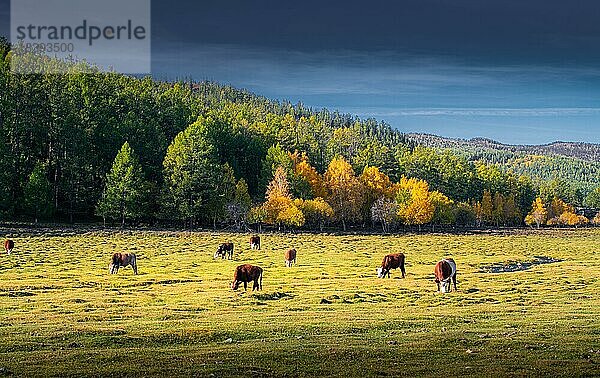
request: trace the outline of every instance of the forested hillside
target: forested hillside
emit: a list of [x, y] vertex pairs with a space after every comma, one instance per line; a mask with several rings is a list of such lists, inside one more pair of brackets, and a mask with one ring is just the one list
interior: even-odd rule
[[536, 181], [540, 182], [559, 178], [569, 183], [580, 191], [580, 198], [600, 184], [600, 145], [585, 143], [577, 143], [557, 142], [546, 145], [507, 145], [483, 138], [475, 138], [470, 140], [446, 138], [427, 134], [407, 134], [406, 138], [416, 144], [439, 149], [448, 149], [467, 158], [468, 160], [497, 165], [502, 171], [513, 172], [519, 175], [527, 175]]
[[[240, 90], [210, 82], [165, 82], [110, 73], [102, 73], [72, 65], [67, 73], [36, 75], [15, 75], [10, 72], [11, 51], [8, 42], [0, 41], [0, 131], [0, 217], [4, 220], [106, 221], [113, 222], [165, 222], [189, 226], [237, 226], [268, 224], [279, 227], [368, 226], [379, 224], [386, 230], [402, 224], [520, 225], [539, 194], [548, 210], [557, 199], [564, 201], [564, 211], [551, 213], [556, 220], [563, 212], [572, 213], [571, 205], [581, 205], [598, 178], [595, 164], [565, 157], [518, 157], [511, 151], [473, 150], [431, 144], [415, 137], [408, 138], [383, 122], [271, 100]], [[451, 147], [442, 152], [436, 147]]]
[[579, 142], [555, 142], [544, 145], [510, 145], [484, 138], [473, 138], [468, 140], [464, 139], [452, 138], [427, 134], [413, 133], [406, 135], [408, 139], [413, 140], [425, 145], [443, 148], [478, 148], [492, 150], [508, 151], [515, 153], [522, 153], [534, 155], [560, 155], [566, 157], [571, 157], [592, 162], [600, 162], [600, 145], [596, 144]]

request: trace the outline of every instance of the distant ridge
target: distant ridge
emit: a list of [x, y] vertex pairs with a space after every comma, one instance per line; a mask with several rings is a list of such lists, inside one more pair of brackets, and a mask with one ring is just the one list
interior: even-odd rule
[[472, 148], [476, 148], [489, 149], [501, 151], [507, 151], [515, 153], [522, 153], [530, 155], [556, 156], [557, 155], [571, 158], [575, 158], [590, 162], [600, 162], [600, 144], [587, 143], [583, 142], [569, 142], [557, 141], [552, 143], [541, 145], [516, 145], [504, 144], [488, 138], [478, 137], [470, 139], [450, 138], [430, 134], [418, 133], [406, 134], [407, 139], [424, 146], [439, 148], [451, 148], [455, 149]]

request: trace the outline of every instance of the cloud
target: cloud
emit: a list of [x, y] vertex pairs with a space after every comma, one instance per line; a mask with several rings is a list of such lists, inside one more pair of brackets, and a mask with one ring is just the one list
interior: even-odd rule
[[419, 116], [472, 116], [476, 117], [483, 116], [490, 116], [531, 117], [562, 116], [585, 116], [600, 115], [600, 108], [416, 108], [408, 109], [388, 110], [384, 109], [378, 110], [368, 109], [352, 108], [345, 110], [373, 116], [382, 117]]
[[175, 44], [159, 50], [154, 49], [154, 65], [160, 73], [171, 71], [176, 68], [181, 75], [192, 75], [198, 78], [213, 78], [218, 81], [235, 81], [249, 86], [271, 88], [275, 85], [280, 92], [287, 93], [293, 92], [307, 94], [362, 94], [399, 95], [442, 87], [453, 86], [467, 87], [489, 85], [501, 85], [502, 81], [487, 72], [479, 70], [466, 70], [459, 65], [427, 57], [383, 51], [376, 53], [359, 52], [346, 50], [330, 51], [305, 52], [230, 45], [205, 45]]
[[[509, 96], [516, 97], [526, 94], [523, 99], [532, 99], [531, 92], [543, 87], [559, 88], [558, 95], [567, 89], [592, 81], [600, 81], [600, 69], [593, 67], [568, 67], [556, 66], [472, 64], [458, 57], [405, 54], [390, 51], [366, 52], [343, 50], [310, 52], [231, 45], [202, 45], [179, 43], [153, 49], [153, 66], [159, 75], [172, 75], [214, 80], [269, 93], [278, 93], [283, 96], [340, 95], [376, 95], [399, 99], [410, 96], [439, 98], [450, 96], [472, 97], [477, 100], [486, 97], [491, 100]], [[535, 94], [542, 102], [553, 101]], [[563, 105], [551, 102], [550, 106]], [[557, 95], [549, 90], [550, 96]]]

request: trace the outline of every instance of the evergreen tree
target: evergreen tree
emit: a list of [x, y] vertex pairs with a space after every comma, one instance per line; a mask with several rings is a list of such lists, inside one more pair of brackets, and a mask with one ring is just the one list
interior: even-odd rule
[[165, 200], [163, 206], [163, 214], [169, 215], [175, 219], [187, 221], [190, 227], [195, 226], [198, 221], [215, 221], [214, 212], [220, 211], [217, 205], [226, 203], [223, 193], [218, 190], [222, 187], [225, 170], [218, 162], [213, 145], [209, 142], [208, 133], [214, 121], [210, 118], [199, 117], [199, 119], [185, 130], [177, 135], [169, 147], [163, 164], [164, 168], [164, 186]]
[[147, 215], [147, 196], [148, 186], [145, 180], [142, 168], [137, 157], [127, 141], [125, 142], [115, 158], [110, 172], [106, 175], [106, 186], [101, 199], [97, 207], [97, 214], [105, 218], [121, 221], [121, 226], [125, 225], [126, 220], [132, 220], [141, 218]]

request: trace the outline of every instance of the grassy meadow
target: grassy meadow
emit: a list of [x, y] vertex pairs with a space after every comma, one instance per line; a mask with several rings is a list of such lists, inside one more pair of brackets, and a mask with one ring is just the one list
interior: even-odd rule
[[[306, 234], [262, 236], [263, 250], [250, 251], [247, 234], [164, 232], [73, 232], [28, 234], [0, 228], [0, 234], [12, 237], [16, 244], [14, 255], [0, 257], [0, 376], [240, 376], [351, 376], [600, 376], [600, 231], [592, 229], [464, 235], [343, 236]], [[256, 293], [230, 290], [234, 268], [244, 262], [264, 267], [263, 292]], [[435, 292], [433, 265], [444, 256], [457, 260], [459, 291], [443, 295]], [[407, 258], [407, 278], [400, 279], [400, 271], [392, 271], [392, 279], [377, 279], [375, 271], [385, 253], [404, 252]], [[111, 276], [107, 268], [112, 252], [136, 252], [140, 275], [127, 268]], [[511, 273], [489, 273], [487, 267], [534, 260], [537, 255], [563, 260]], [[234, 261], [212, 259], [219, 242], [235, 242]], [[298, 250], [298, 265], [286, 269], [282, 252], [291, 246]]]

